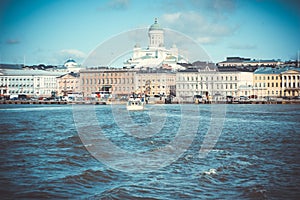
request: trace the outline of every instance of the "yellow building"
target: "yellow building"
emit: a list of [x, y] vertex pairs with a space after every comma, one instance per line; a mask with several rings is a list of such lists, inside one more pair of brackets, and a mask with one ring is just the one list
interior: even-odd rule
[[299, 95], [300, 87], [300, 72], [298, 69], [287, 67], [281, 68], [263, 67], [265, 68], [260, 68], [255, 71], [254, 74], [254, 93], [260, 98], [268, 96], [268, 97], [297, 96]]
[[151, 96], [167, 96], [171, 94], [175, 95], [176, 78], [176, 74], [172, 72], [166, 71], [154, 70], [156, 71], [141, 71], [137, 72], [135, 80], [136, 80], [135, 83], [136, 93], [139, 93], [143, 94], [144, 93]]
[[254, 73], [254, 89], [253, 87], [254, 95], [258, 95], [258, 98], [269, 97], [278, 97], [282, 96], [281, 85], [281, 72], [285, 70], [285, 68], [284, 68], [283, 68], [261, 67], [263, 68], [258, 68]]
[[77, 73], [70, 73], [61, 76], [57, 78], [57, 96], [67, 96], [68, 93], [80, 93], [81, 91], [80, 87], [80, 83], [79, 74]]

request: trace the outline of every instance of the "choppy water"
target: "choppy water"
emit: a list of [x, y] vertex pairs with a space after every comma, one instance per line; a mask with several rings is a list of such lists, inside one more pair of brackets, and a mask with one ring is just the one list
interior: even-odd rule
[[[174, 162], [160, 169], [145, 173], [129, 173], [125, 171], [119, 171], [98, 161], [87, 151], [78, 134], [73, 117], [74, 111], [71, 105], [0, 105], [0, 191], [1, 199], [20, 199], [42, 198], [61, 199], [65, 198], [76, 199], [196, 199], [300, 199], [300, 105], [227, 105], [225, 122], [223, 128], [222, 133], [212, 151], [204, 158], [199, 158], [199, 150], [210, 125], [211, 112], [214, 105], [177, 105], [149, 106], [147, 111], [131, 113], [123, 112], [116, 116], [118, 110], [123, 110], [124, 106], [115, 106], [112, 113], [111, 106], [99, 106], [95, 107], [97, 119], [102, 130], [112, 143], [128, 151], [150, 151], [157, 148], [162, 148], [173, 140], [180, 127], [182, 107], [190, 113], [191, 120], [196, 116], [199, 120], [199, 127], [190, 147]], [[150, 137], [138, 138], [128, 134], [137, 128], [146, 127], [151, 123], [158, 123], [161, 129], [160, 134], [155, 134]], [[128, 119], [121, 115], [129, 116], [135, 124], [117, 123], [114, 119]], [[83, 119], [91, 105], [87, 105], [80, 110]], [[196, 128], [188, 125], [186, 131]]]

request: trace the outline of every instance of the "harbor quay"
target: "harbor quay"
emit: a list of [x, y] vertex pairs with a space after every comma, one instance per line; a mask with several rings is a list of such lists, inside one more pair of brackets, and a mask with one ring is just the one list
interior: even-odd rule
[[[195, 99], [194, 101], [179, 101], [175, 98], [174, 100], [169, 101], [166, 99], [149, 101], [148, 104], [300, 104], [300, 99], [288, 99], [290, 100], [285, 99], [259, 100], [232, 100], [232, 102], [229, 98], [228, 101], [208, 101]], [[127, 103], [127, 101], [114, 100], [102, 101], [49, 101], [37, 100], [39, 101], [33, 100], [0, 100], [0, 104], [54, 104], [69, 105], [76, 104], [97, 105], [107, 105], [114, 104], [118, 105], [118, 104], [122, 105]]]

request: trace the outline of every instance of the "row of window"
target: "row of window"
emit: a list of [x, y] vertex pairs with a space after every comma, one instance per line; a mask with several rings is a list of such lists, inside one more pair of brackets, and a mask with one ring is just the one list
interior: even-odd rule
[[[164, 90], [165, 86], [159, 86], [158, 84], [157, 88], [160, 88], [158, 89], [163, 88]], [[140, 87], [142, 86], [138, 86], [139, 89], [143, 88], [147, 88], [144, 86]], [[152, 86], [153, 89], [155, 89], [155, 86]], [[168, 85], [167, 87], [169, 87]]]
[[[128, 87], [122, 86], [122, 87], [120, 86], [118, 87], [114, 87], [114, 92], [123, 92], [132, 93], [130, 92], [134, 91], [134, 87], [132, 87], [126, 86]], [[92, 87], [83, 87], [83, 89], [85, 92], [89, 92], [100, 91], [101, 89], [102, 88]]]
[[257, 87], [281, 87], [281, 84], [277, 82], [273, 83], [275, 82], [269, 83], [270, 82], [266, 83], [265, 82], [261, 83], [255, 83], [254, 86]]
[[119, 78], [118, 79], [116, 78], [111, 78], [109, 79], [82, 79], [81, 81], [84, 86], [84, 84], [88, 85], [91, 84], [89, 85], [96, 84], [133, 84], [134, 82], [133, 78], [129, 79], [131, 78], [121, 78], [123, 79]]
[[300, 80], [300, 76], [294, 75], [295, 76], [291, 75], [290, 75], [288, 76], [283, 76], [283, 79], [286, 80]]
[[255, 80], [281, 80], [281, 77], [277, 76], [255, 76]]
[[230, 77], [226, 76], [217, 76], [203, 77], [201, 76], [199, 80], [198, 77], [189, 77], [179, 76], [178, 79], [180, 81], [215, 81], [213, 80], [220, 81], [218, 80], [223, 81], [234, 81], [232, 80], [238, 81], [237, 76], [228, 76]]
[[300, 86], [300, 82], [297, 83], [297, 84], [294, 82], [291, 83], [291, 82], [286, 83], [285, 81], [283, 84], [283, 87], [296, 88], [296, 87], [299, 88]]
[[9, 84], [8, 87], [33, 87], [33, 84], [29, 85], [30, 84], [25, 85], [27, 84]]
[[[188, 98], [193, 98], [194, 94], [194, 91], [185, 91], [181, 92], [179, 93], [181, 94], [177, 95], [184, 99], [185, 97]], [[225, 98], [225, 97], [230, 95], [231, 97], [231, 95], [236, 96], [238, 95], [236, 91], [235, 92], [229, 91], [226, 91], [222, 92], [222, 96], [224, 96], [220, 98]], [[214, 94], [219, 94], [221, 91], [215, 91]], [[205, 91], [203, 91], [201, 92], [199, 93], [205, 95]], [[208, 94], [211, 95], [213, 94]]]
[[208, 88], [213, 90], [214, 89], [237, 89], [237, 85], [235, 82], [234, 84], [230, 83], [230, 84], [200, 84], [201, 85], [195, 84], [177, 84], [178, 89], [202, 89], [200, 90], [206, 89]]
[[[255, 83], [255, 87], [269, 87], [267, 88], [274, 87], [281, 87], [281, 83], [275, 82], [277, 83], [266, 83], [262, 82], [264, 83]], [[283, 87], [288, 87], [293, 88], [300, 87], [300, 82], [296, 83], [294, 82], [290, 82], [288, 83], [284, 82], [283, 85]]]
[[10, 90], [10, 92], [9, 90], [10, 94], [20, 94], [18, 93], [27, 94], [33, 94], [34, 92], [35, 91], [21, 90]]
[[283, 80], [281, 79], [288, 80], [286, 79], [291, 80], [300, 80], [300, 76], [295, 75], [291, 76], [290, 75], [281, 77], [277, 76], [255, 76], [255, 80]]
[[128, 77], [129, 75], [130, 77], [130, 73], [97, 73], [99, 74], [91, 73], [81, 73], [81, 77], [86, 78], [88, 78], [90, 76], [91, 78], [96, 77], [102, 77], [113, 76], [117, 77], [115, 76], [122, 76], [120, 75]]
[[1, 78], [0, 80], [3, 81], [8, 81], [6, 80], [11, 81], [33, 81], [34, 79], [33, 78], [29, 79], [31, 78], [7, 78], [9, 79], [5, 78]]

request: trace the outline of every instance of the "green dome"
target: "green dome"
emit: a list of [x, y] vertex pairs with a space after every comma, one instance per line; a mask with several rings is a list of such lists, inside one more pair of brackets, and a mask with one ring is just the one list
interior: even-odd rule
[[157, 22], [157, 18], [155, 18], [155, 20], [154, 24], [151, 25], [149, 29], [149, 31], [154, 30], [163, 30]]

